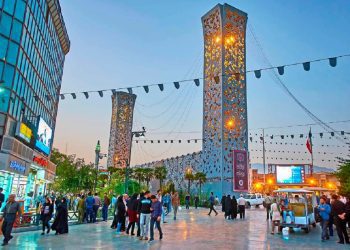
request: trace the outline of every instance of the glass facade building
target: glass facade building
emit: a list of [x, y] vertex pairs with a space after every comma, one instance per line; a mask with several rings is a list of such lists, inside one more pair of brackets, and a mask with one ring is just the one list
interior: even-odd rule
[[[0, 187], [4, 188], [7, 194], [13, 191], [24, 199], [30, 192], [33, 198], [39, 191], [43, 192], [45, 188], [44, 184], [53, 179], [55, 172], [55, 166], [48, 160], [53, 140], [65, 58], [70, 48], [70, 42], [62, 15], [59, 0], [0, 0], [0, 147]], [[39, 121], [43, 124], [44, 128], [39, 128]], [[37, 147], [38, 143], [39, 139], [41, 147]]]

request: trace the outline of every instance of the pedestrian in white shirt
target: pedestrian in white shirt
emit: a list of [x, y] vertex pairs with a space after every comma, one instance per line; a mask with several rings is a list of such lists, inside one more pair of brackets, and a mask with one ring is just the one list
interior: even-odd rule
[[240, 198], [237, 200], [238, 204], [239, 213], [240, 215], [240, 219], [244, 219], [245, 217], [245, 209], [246, 201], [243, 197], [243, 194], [240, 194]]

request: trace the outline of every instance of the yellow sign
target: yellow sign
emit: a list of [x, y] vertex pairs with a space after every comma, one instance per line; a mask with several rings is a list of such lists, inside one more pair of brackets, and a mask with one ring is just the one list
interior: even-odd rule
[[20, 126], [19, 136], [27, 142], [30, 143], [31, 139], [33, 134], [31, 129], [26, 125], [23, 123], [21, 123]]

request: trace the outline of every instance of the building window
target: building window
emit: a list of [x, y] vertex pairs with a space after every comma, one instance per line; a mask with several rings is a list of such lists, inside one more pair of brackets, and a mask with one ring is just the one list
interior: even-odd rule
[[49, 17], [49, 8], [47, 8], [45, 18], [45, 22], [48, 23]]

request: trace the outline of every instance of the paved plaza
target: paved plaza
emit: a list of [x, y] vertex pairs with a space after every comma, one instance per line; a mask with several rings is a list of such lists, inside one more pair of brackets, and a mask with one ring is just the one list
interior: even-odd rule
[[336, 243], [337, 237], [332, 237], [330, 241], [323, 243], [320, 240], [320, 228], [318, 227], [307, 234], [301, 231], [298, 231], [290, 235], [289, 240], [284, 240], [281, 235], [271, 235], [265, 220], [266, 216], [263, 209], [252, 209], [247, 211], [247, 220], [225, 221], [221, 212], [218, 216], [207, 216], [207, 210], [203, 209], [196, 210], [194, 209], [186, 210], [182, 209], [179, 214], [178, 221], [173, 221], [169, 215], [167, 218], [168, 223], [162, 225], [164, 233], [164, 239], [160, 242], [158, 239], [158, 233], [156, 229], [155, 234], [155, 241], [151, 244], [145, 241], [140, 241], [135, 237], [128, 236], [123, 234], [118, 235], [115, 230], [110, 229], [111, 222], [100, 222], [96, 224], [88, 224], [71, 226], [69, 234], [56, 236], [52, 232], [50, 235], [40, 236], [41, 231], [27, 232], [14, 234], [14, 239], [3, 249], [139, 249], [198, 249], [202, 250], [207, 249], [215, 250], [222, 249], [340, 249], [349, 249], [349, 246], [341, 246]]

